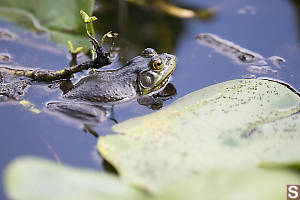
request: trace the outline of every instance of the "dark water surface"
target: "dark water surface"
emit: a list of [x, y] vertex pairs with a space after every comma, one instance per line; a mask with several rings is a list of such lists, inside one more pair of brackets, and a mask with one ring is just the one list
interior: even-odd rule
[[[178, 95], [174, 98], [167, 101], [165, 105], [172, 103], [175, 99], [207, 86], [232, 79], [247, 77], [268, 77], [281, 80], [300, 90], [300, 48], [299, 6], [294, 1], [282, 0], [265, 1], [257, 0], [224, 0], [202, 1], [194, 0], [182, 1], [178, 0], [174, 2], [195, 7], [200, 6], [214, 7], [217, 9], [215, 17], [210, 20], [192, 19], [181, 19], [165, 15], [155, 11], [122, 2], [122, 1], [98, 1], [96, 15], [100, 20], [96, 25], [99, 34], [111, 30], [121, 33], [117, 44], [120, 48], [121, 62], [137, 55], [146, 47], [153, 47], [159, 52], [166, 51], [178, 56], [178, 63], [171, 82], [176, 86]], [[77, 167], [85, 167], [103, 170], [102, 161], [95, 148], [97, 140], [93, 135], [84, 133], [77, 123], [71, 123], [46, 113], [44, 107], [47, 101], [58, 99], [61, 91], [38, 85], [30, 87], [24, 98], [34, 104], [43, 113], [35, 114], [17, 103], [0, 103], [0, 172], [2, 177], [5, 166], [12, 160], [19, 156], [26, 155], [38, 156], [54, 160]], [[7, 40], [0, 40], [0, 53], [9, 53], [13, 60], [12, 64], [31, 67], [53, 69], [60, 69], [68, 64], [70, 60], [67, 49], [48, 40], [46, 36], [34, 34], [16, 25], [0, 20], [0, 28], [5, 28], [17, 34], [19, 39], [11, 41]], [[239, 63], [226, 54], [197, 42], [196, 36], [201, 33], [210, 33], [258, 54], [267, 59], [272, 56], [278, 56], [284, 58], [286, 62], [277, 66], [267, 63], [271, 70], [253, 71], [252, 63]], [[130, 118], [147, 114], [153, 111], [135, 102], [131, 102], [115, 107], [115, 118], [120, 122]], [[112, 133], [111, 127], [114, 123], [109, 120], [95, 128], [99, 136]], [[3, 190], [3, 186], [1, 182], [0, 191], [0, 199], [6, 199]]]

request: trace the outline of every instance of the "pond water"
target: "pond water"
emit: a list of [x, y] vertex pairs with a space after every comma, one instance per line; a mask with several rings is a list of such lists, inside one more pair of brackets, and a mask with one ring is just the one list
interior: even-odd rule
[[[126, 3], [122, 1], [107, 1], [97, 1], [97, 10], [95, 14], [100, 20], [96, 23], [97, 33], [102, 34], [110, 29], [121, 34], [116, 44], [120, 49], [119, 53], [120, 61], [116, 63], [116, 67], [123, 64], [126, 60], [137, 55], [146, 47], [152, 47], [158, 51], [172, 53], [178, 57], [178, 63], [171, 82], [177, 88], [177, 95], [163, 104], [167, 105], [187, 94], [213, 84], [237, 78], [266, 77], [281, 80], [289, 84], [297, 90], [300, 90], [299, 68], [300, 58], [300, 15], [299, 11], [300, 7], [296, 0], [273, 0], [271, 5], [270, 1], [252, 0], [204, 0], [172, 1], [175, 3], [195, 8], [199, 7], [213, 7], [216, 11], [214, 16], [210, 19], [183, 19], [172, 17], [149, 8]], [[4, 167], [12, 160], [19, 156], [30, 155], [42, 157], [73, 166], [104, 170], [103, 162], [96, 149], [97, 138], [90, 134], [86, 134], [77, 123], [67, 121], [47, 113], [44, 109], [46, 102], [57, 99], [61, 93], [58, 89], [49, 89], [48, 85], [34, 85], [28, 89], [24, 98], [34, 104], [34, 107], [42, 111], [39, 115], [17, 103], [0, 103], [0, 131], [1, 135], [0, 150], [0, 171], [2, 180]], [[9, 53], [12, 57], [11, 65], [15, 65], [51, 69], [61, 69], [69, 63], [70, 59], [67, 48], [56, 44], [49, 40], [47, 36], [33, 33], [15, 24], [0, 20], [0, 29], [5, 29], [18, 35], [18, 39], [12, 40], [0, 40], [0, 53]], [[133, 101], [128, 103], [116, 106], [114, 114], [116, 119], [120, 122], [130, 118], [148, 114], [154, 111]], [[111, 127], [115, 122], [108, 120], [94, 128], [100, 136], [107, 134], [113, 134]], [[236, 47], [259, 58], [259, 63], [237, 59]], [[204, 33], [218, 40], [218, 46], [200, 40], [195, 37]], [[273, 56], [278, 56], [282, 62], [278, 63], [269, 58]], [[5, 199], [2, 182], [0, 192], [0, 199]], [[231, 44], [234, 48], [227, 48]]]

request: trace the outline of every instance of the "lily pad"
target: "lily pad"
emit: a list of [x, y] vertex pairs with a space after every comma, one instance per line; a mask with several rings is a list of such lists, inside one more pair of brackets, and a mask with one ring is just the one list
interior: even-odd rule
[[155, 113], [123, 122], [114, 126], [113, 130], [121, 134], [113, 135], [108, 135], [99, 139], [98, 148], [102, 156], [116, 168], [124, 182], [142, 187], [158, 195], [171, 185], [190, 179], [200, 180], [212, 169], [219, 168], [233, 172], [245, 168], [257, 168], [261, 162], [275, 162], [279, 163], [300, 161], [300, 119], [299, 114], [294, 114], [300, 111], [300, 99], [299, 95], [284, 85], [274, 81], [254, 79], [239, 79], [218, 84], [199, 90], [179, 99], [170, 106]]
[[24, 157], [15, 161], [9, 165], [5, 172], [5, 186], [6, 192], [10, 199], [45, 200], [64, 200], [68, 199], [77, 200], [85, 199], [92, 200], [140, 200], [147, 199], [141, 192], [134, 188], [128, 186], [119, 181], [117, 177], [108, 174], [100, 173], [96, 171], [85, 169], [77, 169], [58, 164], [42, 159], [30, 157]]
[[89, 45], [89, 40], [86, 34], [85, 30], [85, 26], [82, 20], [79, 11], [83, 10], [90, 15], [93, 11], [95, 0], [69, 0], [59, 1], [43, 0], [39, 1], [33, 0], [18, 0], [14, 1], [8, 0], [1, 0], [0, 11], [0, 17], [10, 21], [15, 22], [33, 30], [42, 31], [46, 32], [51, 34], [52, 39], [60, 43], [66, 44], [69, 39], [76, 46], [82, 46], [88, 49]]
[[176, 182], [167, 186], [161, 194], [157, 196], [143, 193], [136, 188], [128, 186], [123, 183], [115, 176], [85, 169], [79, 169], [68, 167], [47, 160], [31, 157], [22, 157], [12, 162], [5, 171], [5, 188], [8, 195], [11, 199], [26, 199], [30, 200], [41, 199], [51, 199], [62, 200], [66, 199], [113, 200], [151, 200], [178, 200], [187, 199], [191, 200], [195, 199], [210, 199], [237, 200], [241, 199], [248, 200], [256, 199], [275, 200], [284, 199], [286, 192], [286, 184], [300, 182], [300, 176], [294, 172], [283, 170], [266, 170], [254, 168], [244, 168], [236, 170], [219, 168], [213, 169], [204, 174], [201, 179], [197, 176], [190, 179], [183, 178], [181, 182]]
[[209, 200], [214, 200], [218, 199], [227, 200], [251, 200], [255, 199], [260, 200], [279, 200], [286, 199], [286, 185], [288, 184], [300, 182], [300, 178], [299, 174], [282, 170], [264, 170], [255, 168], [249, 169], [250, 168], [245, 169], [225, 170], [220, 167], [219, 169], [212, 170], [200, 177], [191, 178], [190, 180], [184, 180], [180, 182], [169, 185], [167, 190], [155, 200], [183, 200], [181, 199], [196, 200], [202, 199]]

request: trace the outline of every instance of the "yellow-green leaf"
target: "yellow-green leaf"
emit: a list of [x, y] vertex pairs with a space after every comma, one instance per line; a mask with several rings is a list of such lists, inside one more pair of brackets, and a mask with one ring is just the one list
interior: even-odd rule
[[185, 179], [179, 182], [168, 185], [166, 190], [158, 197], [154, 200], [181, 200], [185, 199], [192, 200], [197, 200], [201, 199], [210, 200], [255, 200], [281, 200], [286, 199], [286, 185], [288, 184], [300, 182], [300, 174], [282, 170], [266, 170], [251, 168], [229, 169], [224, 169], [220, 166], [218, 169], [214, 169], [207, 172], [200, 177], [196, 176], [189, 179]]
[[6, 193], [10, 199], [17, 200], [54, 200], [116, 200], [145, 200], [147, 199], [141, 192], [134, 188], [129, 187], [123, 183], [115, 176], [98, 172], [93, 170], [73, 168], [58, 164], [42, 159], [30, 157], [24, 157], [18, 159], [10, 164], [5, 171], [5, 187]]
[[85, 25], [82, 21], [79, 13], [81, 9], [85, 10], [88, 14], [92, 14], [94, 6], [95, 0], [66, 0], [60, 1], [42, 0], [38, 1], [34, 0], [1, 0], [0, 9], [0, 18], [1, 18], [23, 25], [28, 28], [34, 30], [42, 31], [50, 33], [52, 39], [57, 42], [62, 43], [66, 45], [68, 40], [71, 40], [74, 46], [83, 46], [87, 50], [90, 45], [89, 40], [86, 34]]
[[102, 156], [114, 166], [120, 174], [121, 178], [128, 184], [141, 186], [157, 194], [161, 193], [165, 188], [178, 182], [197, 177], [199, 181], [210, 170], [216, 168], [229, 169], [233, 172], [247, 167], [258, 167], [260, 162], [292, 162], [300, 160], [300, 119], [299, 115], [290, 116], [300, 111], [300, 96], [284, 85], [273, 81], [252, 79], [240, 79], [217, 84], [192, 93], [176, 101], [168, 107], [152, 114], [129, 120], [114, 126], [113, 130], [121, 134], [113, 135], [108, 135], [99, 139], [98, 148]]

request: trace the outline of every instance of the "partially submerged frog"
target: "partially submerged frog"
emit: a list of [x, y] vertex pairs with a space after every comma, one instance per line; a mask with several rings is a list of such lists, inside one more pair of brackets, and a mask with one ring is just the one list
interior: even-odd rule
[[[96, 71], [96, 73], [89, 75], [79, 80], [75, 85], [68, 86], [69, 90], [65, 91], [64, 90], [63, 99], [70, 101], [56, 102], [50, 102], [46, 105], [49, 110], [58, 112], [71, 117], [86, 121], [86, 123], [96, 123], [104, 121], [108, 114], [106, 105], [112, 105], [132, 99], [137, 99], [140, 104], [150, 107], [152, 109], [159, 109], [162, 105], [163, 102], [176, 94], [176, 90], [172, 84], [167, 84], [175, 68], [177, 60], [176, 56], [167, 53], [161, 54], [157, 54], [155, 50], [150, 48], [146, 48], [141, 55], [132, 59], [124, 66], [116, 70]], [[111, 118], [112, 120], [116, 121], [115, 119]]]
[[[167, 53], [159, 54], [152, 48], [146, 48], [140, 55], [132, 59], [124, 66], [118, 69], [114, 70], [97, 71], [81, 79], [74, 85], [72, 84], [67, 87], [68, 89], [63, 91], [63, 96], [64, 101], [47, 103], [47, 108], [51, 111], [55, 111], [74, 118], [89, 121], [100, 122], [107, 118], [107, 108], [102, 106], [110, 102], [110, 105], [136, 98], [144, 98], [147, 100], [139, 101], [143, 105], [149, 106], [156, 105], [160, 105], [165, 100], [176, 94], [176, 89], [168, 82], [175, 68], [177, 60], [176, 56]], [[18, 70], [4, 67], [0, 71], [19, 76], [26, 76], [36, 81], [45, 81], [49, 82], [53, 80], [57, 77], [63, 79], [65, 71], [63, 70], [57, 72], [41, 70]], [[89, 63], [93, 67], [100, 62], [96, 60], [101, 56], [105, 55], [93, 37], [91, 43], [96, 47], [97, 57]], [[168, 83], [169, 86], [167, 92], [163, 91]], [[66, 70], [68, 72], [76, 68], [76, 66]], [[105, 63], [100, 67], [105, 66]], [[153, 98], [149, 100], [146, 99]]]
[[127, 63], [127, 65], [115, 70], [100, 71], [83, 78], [69, 91], [63, 95], [64, 98], [94, 102], [117, 102], [132, 99], [138, 96], [149, 95], [159, 91], [164, 88], [175, 68], [177, 59], [175, 56], [167, 53], [161, 54], [157, 54], [156, 51], [150, 48], [146, 48], [141, 55], [134, 58]]

